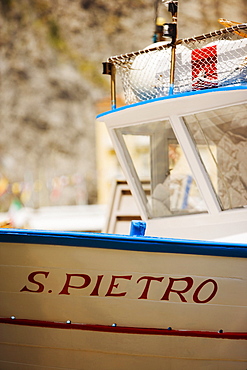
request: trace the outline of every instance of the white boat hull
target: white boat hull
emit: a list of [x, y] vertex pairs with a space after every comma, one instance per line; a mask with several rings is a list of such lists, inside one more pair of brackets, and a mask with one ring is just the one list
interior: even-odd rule
[[2, 325], [1, 330], [1, 336], [8, 336], [9, 343], [2, 344], [1, 356], [2, 360], [0, 364], [1, 369], [82, 369], [100, 369], [105, 370], [114, 369], [177, 369], [181, 368], [186, 370], [197, 369], [211, 369], [242, 370], [246, 368], [246, 341], [221, 339], [165, 336], [108, 333], [85, 331], [43, 328], [23, 327], [9, 327]]
[[0, 369], [52, 368], [65, 369], [145, 369], [176, 368], [191, 369], [245, 369], [247, 364], [246, 325], [246, 246], [140, 237], [93, 234], [57, 233], [6, 230], [0, 232], [1, 272]]

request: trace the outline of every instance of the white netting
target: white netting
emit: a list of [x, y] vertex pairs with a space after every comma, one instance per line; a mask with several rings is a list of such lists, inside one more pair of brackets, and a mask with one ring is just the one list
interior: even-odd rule
[[[177, 94], [183, 92], [223, 86], [243, 84], [247, 83], [247, 23], [213, 32], [209, 34], [188, 39], [178, 40], [176, 48], [175, 77], [173, 94]], [[126, 104], [130, 104], [136, 102], [165, 96], [169, 94], [170, 80], [171, 45], [166, 42], [161, 42], [152, 45], [143, 50], [109, 58], [108, 61], [114, 64], [121, 78], [125, 96]]]

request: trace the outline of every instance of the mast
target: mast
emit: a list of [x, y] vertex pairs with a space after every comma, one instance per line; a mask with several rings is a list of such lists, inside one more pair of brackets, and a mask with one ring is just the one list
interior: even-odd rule
[[174, 0], [168, 0], [170, 1], [165, 1], [165, 5], [167, 6], [168, 10], [172, 15], [172, 22], [170, 23], [165, 23], [163, 26], [163, 36], [172, 38], [171, 39], [171, 61], [170, 74], [169, 95], [172, 95], [174, 90], [175, 70], [176, 51], [177, 33], [177, 21], [178, 5], [178, 1]]

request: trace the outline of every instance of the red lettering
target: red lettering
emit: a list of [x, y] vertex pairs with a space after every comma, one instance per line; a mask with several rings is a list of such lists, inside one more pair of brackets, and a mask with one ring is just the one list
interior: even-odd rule
[[38, 289], [36, 290], [32, 290], [25, 286], [19, 291], [21, 292], [25, 291], [32, 292], [40, 293], [44, 291], [44, 285], [41, 283], [35, 280], [34, 277], [39, 274], [41, 274], [45, 276], [46, 279], [50, 273], [46, 271], [36, 271], [31, 273], [30, 273], [28, 277], [28, 281], [32, 283], [37, 285], [38, 287]]
[[[208, 279], [203, 282], [198, 286], [193, 295], [193, 301], [196, 303], [206, 303], [213, 299], [217, 292], [218, 288], [217, 282], [212, 279]], [[204, 300], [200, 300], [198, 296], [203, 287], [208, 283], [212, 283], [213, 285], [213, 290], [209, 297]]]
[[131, 280], [132, 276], [133, 275], [121, 276], [114, 276], [113, 274], [112, 279], [109, 288], [105, 296], [113, 296], [117, 297], [124, 296], [128, 293], [126, 292], [116, 293], [112, 293], [113, 288], [118, 288], [119, 284], [119, 283], [115, 284], [116, 279], [122, 279]]
[[[90, 276], [89, 276], [85, 274], [66, 274], [67, 276], [67, 278], [63, 288], [59, 294], [71, 295], [70, 294], [68, 290], [69, 290], [69, 288], [77, 289], [81, 289], [85, 288], [90, 284], [91, 280]], [[80, 277], [84, 279], [84, 280], [83, 284], [79, 286], [75, 285], [70, 285], [70, 282], [72, 277]]]
[[97, 279], [96, 284], [91, 294], [89, 295], [92, 296], [99, 296], [99, 287], [104, 276], [105, 275], [98, 275]]
[[[188, 302], [182, 294], [188, 292], [191, 288], [193, 284], [193, 279], [190, 277], [186, 277], [184, 278], [180, 278], [176, 279], [173, 278], [169, 278], [170, 281], [168, 286], [161, 300], [165, 300], [169, 301], [169, 294], [172, 292], [178, 294], [182, 302]], [[172, 289], [173, 285], [175, 281], [184, 281], [188, 284], [187, 285], [183, 290]]]
[[147, 281], [147, 282], [143, 291], [141, 295], [138, 299], [147, 299], [148, 293], [151, 283], [151, 281], [156, 281], [163, 282], [161, 281], [165, 278], [163, 277], [159, 277], [157, 278], [149, 276], [145, 276], [140, 278], [137, 280], [137, 283], [139, 283], [139, 281], [146, 279]]

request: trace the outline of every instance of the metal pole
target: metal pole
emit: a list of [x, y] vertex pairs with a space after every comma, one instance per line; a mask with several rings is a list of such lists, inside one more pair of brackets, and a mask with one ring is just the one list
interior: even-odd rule
[[112, 110], [116, 109], [116, 69], [114, 65], [115, 64], [111, 64], [111, 106]]
[[171, 12], [172, 16], [172, 23], [164, 25], [164, 36], [168, 36], [172, 38], [171, 47], [172, 45], [171, 54], [171, 59], [170, 74], [169, 95], [172, 95], [174, 91], [175, 71], [176, 51], [177, 31], [177, 17], [178, 1], [172, 0], [164, 2], [167, 7], [168, 5], [168, 11]]
[[174, 9], [172, 12], [172, 22], [175, 26], [174, 25], [175, 35], [173, 35], [172, 41], [171, 60], [170, 82], [169, 94], [172, 95], [174, 91], [175, 72], [176, 53], [176, 49], [177, 33], [177, 12], [178, 2], [176, 2]]
[[176, 45], [172, 44], [171, 55], [171, 59], [170, 76], [169, 93], [169, 95], [173, 95], [174, 89], [175, 74], [175, 70], [176, 52]]
[[103, 74], [106, 74], [111, 76], [111, 106], [112, 110], [116, 109], [116, 69], [113, 63], [109, 62], [103, 62]]

